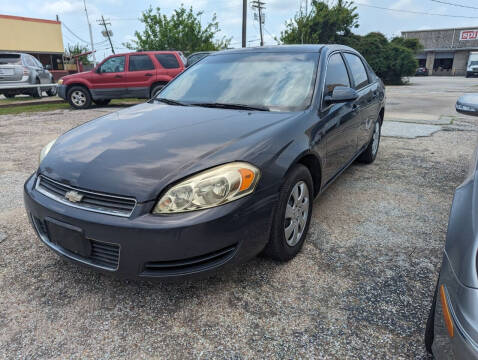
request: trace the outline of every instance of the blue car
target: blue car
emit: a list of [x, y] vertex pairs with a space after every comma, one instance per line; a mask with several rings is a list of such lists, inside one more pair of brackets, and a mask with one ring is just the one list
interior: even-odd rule
[[94, 269], [126, 278], [173, 278], [213, 272], [250, 259], [261, 252], [278, 261], [289, 261], [300, 251], [306, 237], [312, 213], [312, 202], [355, 160], [371, 164], [377, 156], [384, 113], [384, 85], [359, 53], [348, 47], [336, 45], [300, 45], [240, 49], [213, 53], [183, 72], [148, 102], [101, 117], [71, 130], [49, 143], [41, 152], [39, 168], [24, 184], [24, 197], [27, 213], [41, 241], [61, 256]]

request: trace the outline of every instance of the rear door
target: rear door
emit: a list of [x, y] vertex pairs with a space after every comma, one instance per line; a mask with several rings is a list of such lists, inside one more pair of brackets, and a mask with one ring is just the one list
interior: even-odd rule
[[[327, 104], [322, 100], [320, 116], [322, 124], [325, 130], [326, 150], [326, 158], [324, 170], [325, 179], [328, 181], [332, 178], [348, 164], [355, 152], [357, 139], [356, 132], [358, 117], [360, 116], [356, 104], [352, 102], [333, 104]], [[327, 67], [323, 94], [323, 98], [332, 94], [335, 87], [340, 86], [351, 87], [351, 82], [344, 61], [340, 52], [336, 52], [329, 56]]]
[[176, 76], [183, 71], [184, 67], [181, 60], [177, 56], [176, 54], [172, 53], [157, 53], [154, 55], [160, 66], [160, 68], [158, 71], [158, 76], [162, 75], [166, 75], [169, 79], [168, 81]]
[[128, 93], [126, 75], [125, 68], [126, 70], [126, 57], [123, 55], [111, 57], [106, 60], [98, 67], [97, 71], [92, 73], [89, 80], [91, 84], [90, 91], [95, 99], [102, 98], [100, 99], [128, 97]]
[[141, 98], [149, 98], [151, 86], [155, 80], [156, 76], [156, 70], [153, 62], [149, 54], [137, 54], [133, 55], [129, 55], [128, 70], [127, 74], [128, 90], [129, 96]]
[[372, 134], [372, 127], [374, 120], [376, 120], [378, 112], [376, 111], [376, 107], [378, 91], [378, 83], [373, 84], [370, 80], [369, 75], [361, 58], [355, 54], [346, 52], [344, 54], [352, 79], [354, 89], [358, 91], [359, 97], [357, 100], [357, 104], [359, 108], [360, 118], [358, 124], [356, 135], [357, 135], [357, 151], [368, 143]]

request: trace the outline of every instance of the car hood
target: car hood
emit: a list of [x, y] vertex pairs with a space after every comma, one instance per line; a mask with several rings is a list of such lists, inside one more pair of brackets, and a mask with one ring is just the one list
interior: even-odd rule
[[219, 109], [196, 107], [171, 106], [159, 103], [145, 103], [104, 116], [73, 129], [58, 138], [56, 142], [40, 166], [39, 172], [57, 181], [87, 190], [134, 197], [140, 202], [155, 199], [166, 186], [179, 179], [209, 167], [237, 160], [247, 161], [250, 154], [267, 148], [264, 142], [274, 143], [271, 136], [274, 127], [288, 119], [297, 116], [297, 113], [286, 113]]

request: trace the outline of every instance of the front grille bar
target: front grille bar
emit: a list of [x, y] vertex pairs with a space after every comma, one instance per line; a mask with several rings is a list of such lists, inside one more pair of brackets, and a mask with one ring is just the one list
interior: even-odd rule
[[[77, 188], [63, 184], [41, 175], [36, 179], [35, 189], [39, 192], [48, 197], [63, 204], [73, 207], [99, 213], [124, 217], [130, 217], [137, 203], [134, 198], [130, 198], [106, 194], [103, 194]], [[68, 200], [65, 196], [65, 194], [70, 191], [76, 191], [78, 194], [83, 195], [83, 199], [79, 202], [75, 203]]]

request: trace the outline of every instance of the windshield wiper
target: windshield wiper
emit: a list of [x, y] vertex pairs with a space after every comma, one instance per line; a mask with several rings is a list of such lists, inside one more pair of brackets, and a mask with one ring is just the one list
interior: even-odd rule
[[159, 101], [170, 105], [183, 106], [188, 106], [190, 105], [179, 101], [174, 100], [165, 98], [154, 98], [151, 100]]
[[236, 104], [216, 103], [192, 103], [189, 105], [196, 106], [215, 108], [233, 109], [244, 110], [250, 110], [265, 111], [269, 111], [271, 110], [267, 107], [263, 106], [255, 106], [240, 104]]

